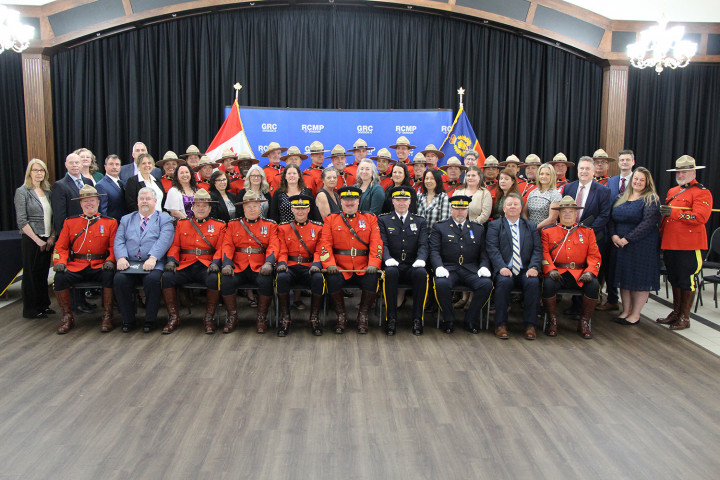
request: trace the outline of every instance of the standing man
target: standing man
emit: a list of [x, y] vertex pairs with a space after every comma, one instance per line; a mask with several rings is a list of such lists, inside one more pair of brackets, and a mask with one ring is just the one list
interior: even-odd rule
[[412, 188], [408, 186], [397, 186], [390, 192], [394, 211], [379, 216], [378, 221], [382, 241], [385, 270], [384, 294], [386, 307], [386, 332], [390, 337], [396, 333], [397, 312], [398, 282], [403, 281], [412, 285], [413, 299], [412, 333], [417, 336], [423, 334], [422, 315], [427, 294], [427, 272], [425, 268], [428, 255], [427, 224], [424, 218], [410, 213], [409, 208], [412, 196]]
[[117, 221], [98, 213], [100, 203], [99, 194], [95, 188], [86, 184], [80, 189], [78, 197], [83, 214], [66, 219], [62, 230], [57, 240], [53, 254], [53, 268], [55, 275], [53, 286], [56, 298], [62, 310], [63, 316], [57, 334], [66, 334], [74, 325], [74, 316], [70, 302], [70, 287], [78, 283], [100, 281], [103, 287], [103, 299], [104, 305], [101, 328], [102, 333], [110, 332], [113, 328], [113, 278], [115, 266], [115, 257], [113, 251], [113, 244], [117, 228]]
[[453, 156], [447, 162], [445, 166], [445, 171], [447, 175], [447, 181], [444, 181], [444, 189], [446, 194], [451, 198], [456, 189], [462, 187], [462, 182], [460, 179], [461, 174], [468, 168], [462, 164], [458, 158]]
[[473, 297], [465, 316], [465, 322], [470, 332], [476, 335], [479, 331], [479, 323], [482, 309], [489, 299], [492, 288], [490, 265], [485, 249], [485, 233], [482, 225], [467, 220], [468, 210], [472, 198], [464, 195], [456, 195], [450, 198], [451, 218], [434, 223], [429, 241], [431, 264], [435, 272], [435, 293], [443, 315], [443, 331], [448, 334], [453, 333], [455, 319], [451, 291], [456, 285], [464, 285], [472, 289]]
[[282, 223], [278, 227], [278, 246], [279, 250], [276, 269], [277, 275], [277, 290], [281, 316], [278, 336], [283, 337], [287, 336], [291, 324], [289, 292], [293, 286], [305, 286], [310, 285], [312, 294], [310, 318], [310, 322], [313, 335], [318, 336], [323, 335], [322, 326], [319, 320], [319, 310], [322, 303], [324, 284], [324, 280], [321, 271], [322, 264], [320, 260], [319, 247], [323, 224], [308, 219], [311, 205], [313, 201], [312, 197], [301, 194], [288, 197], [294, 217], [294, 221]]
[[105, 160], [105, 176], [96, 184], [96, 188], [100, 196], [100, 205], [99, 210], [101, 214], [115, 219], [119, 219], [127, 213], [126, 211], [124, 193], [124, 183], [120, 180], [119, 175], [121, 167], [121, 161], [117, 155], [111, 154]]
[[310, 146], [310, 156], [312, 163], [308, 168], [303, 171], [303, 177], [306, 187], [310, 189], [315, 197], [323, 185], [322, 178], [323, 163], [324, 159], [324, 154], [327, 153], [322, 143], [318, 141], [314, 141]]
[[371, 159], [376, 161], [381, 186], [383, 191], [393, 184], [392, 177], [392, 167], [397, 161], [391, 158], [391, 155], [388, 149], [383, 148], [378, 151], [377, 156], [370, 157]]
[[526, 339], [533, 341], [536, 337], [536, 327], [540, 293], [540, 276], [542, 261], [542, 243], [536, 224], [520, 217], [522, 210], [522, 196], [516, 193], [509, 193], [503, 205], [504, 216], [489, 223], [486, 237], [487, 250], [493, 269], [495, 290], [494, 295], [496, 308], [495, 319], [495, 333], [498, 338], [508, 339], [507, 324], [512, 289], [517, 287], [522, 289], [524, 298], [523, 309], [523, 317]]
[[595, 171], [594, 180], [603, 185], [607, 186], [609, 178], [608, 172], [609, 162], [614, 162], [617, 160], [615, 158], [609, 157], [607, 153], [602, 149], [599, 149], [594, 152], [593, 159], [595, 167]]
[[355, 177], [357, 177], [357, 168], [359, 163], [362, 159], [367, 158], [368, 153], [375, 149], [373, 147], [369, 147], [366, 142], [366, 141], [359, 137], [353, 145], [353, 148], [347, 151], [352, 152], [354, 158], [354, 162], [346, 167], [346, 170]]
[[155, 190], [149, 187], [142, 187], [138, 193], [138, 211], [130, 213], [122, 217], [114, 241], [114, 252], [117, 259], [117, 272], [114, 278], [114, 291], [122, 318], [122, 331], [127, 333], [134, 327], [135, 315], [132, 296], [135, 286], [142, 283], [146, 299], [146, 310], [143, 331], [147, 334], [154, 328], [160, 301], [161, 291], [160, 283], [166, 254], [173, 241], [174, 229], [171, 217], [167, 213], [157, 211], [156, 206], [158, 199]]
[[542, 163], [539, 157], [535, 154], [531, 154], [526, 157], [524, 164], [524, 172], [525, 182], [520, 190], [520, 192], [523, 197], [523, 202], [527, 203], [527, 198], [530, 192], [536, 188], [536, 177], [539, 167]]
[[[356, 177], [347, 171], [346, 166], [346, 157], [350, 155], [346, 153], [344, 148], [338, 144], [331, 150], [331, 155], [324, 158], [331, 159], [333, 167], [338, 171], [338, 177], [337, 184], [335, 188], [336, 193], [341, 188], [345, 186], [354, 186], [356, 182]], [[320, 184], [322, 188], [322, 183], [320, 183]], [[320, 181], [322, 182], [322, 177]]]
[[204, 189], [209, 193], [210, 187], [210, 178], [215, 168], [217, 168], [220, 164], [211, 160], [208, 156], [202, 156], [199, 164], [192, 169], [197, 173], [198, 179], [197, 184], [198, 188]]
[[269, 187], [269, 192], [272, 196], [280, 186], [282, 176], [283, 168], [280, 163], [282, 154], [288, 150], [288, 148], [280, 146], [278, 142], [270, 142], [265, 152], [260, 156], [268, 158], [268, 164], [263, 168]]
[[696, 287], [694, 279], [702, 267], [701, 251], [709, 248], [705, 226], [712, 211], [713, 200], [711, 192], [696, 180], [696, 170], [706, 167], [696, 165], [695, 159], [688, 155], [684, 155], [676, 160], [675, 168], [667, 171], [674, 172], [677, 185], [669, 190], [666, 199], [666, 205], [659, 207], [663, 218], [661, 229], [662, 240], [661, 248], [664, 252], [664, 260], [673, 292], [673, 310], [666, 318], [655, 320], [659, 323], [668, 324], [672, 330], [681, 330], [690, 327], [690, 312], [695, 294]]
[[[197, 146], [191, 144], [186, 150], [185, 154], [179, 156], [184, 159], [187, 163], [190, 168], [193, 169], [199, 165], [202, 154]], [[195, 180], [198, 180], [197, 176]]]
[[569, 162], [566, 157], [564, 153], [560, 152], [554, 156], [552, 161], [548, 163], [554, 167], [556, 174], [556, 187], [560, 193], [564, 193], [563, 189], [570, 181], [566, 178], [568, 167], [576, 166], [573, 162]]
[[162, 334], [170, 334], [179, 326], [180, 322], [177, 305], [177, 293], [176, 288], [194, 282], [207, 286], [206, 303], [206, 310], [203, 321], [205, 334], [213, 334], [215, 330], [214, 314], [219, 301], [220, 280], [219, 276], [222, 257], [222, 248], [226, 227], [224, 222], [210, 217], [211, 203], [215, 203], [204, 189], [199, 189], [194, 196], [192, 209], [195, 217], [178, 220], [173, 242], [169, 249], [162, 279], [162, 293], [168, 313], [168, 323], [163, 329]]
[[485, 186], [491, 194], [493, 207], [494, 210], [496, 203], [499, 190], [498, 182], [499, 168], [499, 162], [492, 154], [486, 158], [484, 165], [481, 168], [485, 177]]
[[[141, 142], [137, 142], [133, 145], [132, 152], [132, 161], [129, 163], [121, 167], [120, 178], [123, 182], [127, 182], [130, 177], [137, 176], [138, 173], [136, 160], [141, 154], [147, 154], [148, 152], [146, 145]], [[162, 171], [156, 167], [151, 172], [152, 176], [159, 180], [162, 176]]]
[[237, 155], [229, 148], [222, 150], [221, 157], [217, 161], [220, 165], [217, 169], [225, 172], [229, 182], [239, 177], [239, 172], [232, 162], [237, 159]]
[[601, 264], [601, 258], [593, 229], [577, 224], [577, 213], [581, 208], [571, 196], [565, 196], [557, 207], [550, 207], [554, 210], [559, 210], [559, 223], [546, 227], [541, 232], [543, 251], [543, 272], [545, 276], [543, 283], [542, 300], [547, 316], [546, 335], [553, 337], [557, 335], [556, 295], [560, 289], [571, 288], [579, 288], [583, 293], [581, 314], [577, 330], [584, 339], [592, 339], [591, 326], [591, 318], [598, 301], [600, 286], [597, 279]]
[[409, 159], [410, 151], [418, 147], [411, 145], [409, 140], [405, 136], [401, 136], [396, 140], [396, 144], [388, 146], [390, 148], [396, 150], [396, 155], [398, 159], [398, 162], [404, 163], [408, 167], [409, 175], [412, 179], [414, 173]]
[[612, 177], [608, 180], [607, 185], [610, 189], [611, 193], [611, 200], [614, 201], [618, 195], [623, 193], [630, 185], [630, 178], [632, 174], [635, 163], [635, 158], [632, 150], [621, 150], [618, 155], [618, 164], [620, 171], [619, 175]]
[[358, 285], [362, 291], [357, 320], [357, 331], [361, 334], [368, 333], [368, 313], [377, 296], [378, 276], [383, 254], [383, 246], [376, 217], [373, 213], [358, 212], [359, 200], [362, 192], [358, 187], [350, 186], [341, 189], [338, 193], [341, 200], [341, 212], [329, 214], [325, 219], [322, 235], [320, 258], [323, 266], [327, 271], [327, 286], [330, 297], [334, 303], [337, 315], [336, 334], [343, 334], [346, 327], [346, 315], [342, 287], [350, 283]]
[[240, 152], [235, 160], [231, 163], [238, 168], [238, 175], [229, 185], [228, 190], [232, 193], [236, 195], [243, 189], [245, 188], [245, 182], [247, 173], [252, 166], [258, 164], [259, 160], [252, 157], [251, 153], [245, 152]]
[[299, 168], [303, 161], [307, 159], [308, 155], [303, 154], [297, 146], [290, 146], [285, 155], [280, 157], [280, 160], [285, 162], [286, 166], [294, 164]]
[[422, 153], [417, 153], [414, 157], [412, 163], [414, 172], [414, 176], [411, 180], [411, 184], [417, 193], [421, 193], [425, 173], [428, 162], [425, 157]]

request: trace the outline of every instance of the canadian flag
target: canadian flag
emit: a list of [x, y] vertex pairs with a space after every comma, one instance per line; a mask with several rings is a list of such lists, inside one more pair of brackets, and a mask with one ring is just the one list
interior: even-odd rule
[[215, 160], [221, 158], [223, 150], [230, 149], [236, 154], [242, 152], [247, 152], [253, 155], [253, 153], [244, 131], [239, 111], [239, 105], [236, 98], [229, 114], [208, 148], [206, 154], [210, 159]]

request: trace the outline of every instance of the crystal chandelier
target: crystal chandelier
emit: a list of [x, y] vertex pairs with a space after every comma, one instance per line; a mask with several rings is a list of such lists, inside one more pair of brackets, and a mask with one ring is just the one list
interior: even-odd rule
[[0, 54], [7, 50], [12, 50], [19, 53], [28, 48], [30, 41], [34, 35], [34, 27], [20, 23], [20, 14], [15, 10], [11, 10], [4, 5], [0, 5]]
[[640, 33], [639, 41], [627, 46], [627, 52], [632, 65], [637, 68], [643, 69], [647, 67], [654, 67], [658, 75], [667, 67], [674, 69], [686, 67], [696, 52], [697, 44], [686, 40], [682, 40], [686, 29], [682, 26], [677, 26], [667, 29], [667, 21], [664, 15], [657, 25], [652, 27]]

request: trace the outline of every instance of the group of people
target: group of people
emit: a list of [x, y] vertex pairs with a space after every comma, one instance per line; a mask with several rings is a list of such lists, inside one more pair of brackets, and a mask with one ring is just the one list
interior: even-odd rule
[[[567, 168], [576, 165], [560, 152], [547, 164], [532, 153], [522, 162], [513, 154], [502, 162], [490, 155], [481, 163], [474, 149], [437, 166], [445, 154], [432, 144], [409, 159], [415, 147], [405, 136], [368, 158], [373, 149], [361, 138], [347, 151], [339, 144], [328, 152], [319, 141], [309, 145], [310, 167], [301, 171], [301, 163], [309, 157], [298, 148], [271, 143], [263, 154], [268, 163], [263, 168], [251, 154], [226, 151], [214, 162], [192, 144], [180, 157], [170, 150], [156, 163], [141, 141], [132, 146], [133, 162], [124, 166], [116, 154], [105, 158], [105, 175], [98, 174], [95, 156], [85, 147], [66, 156], [66, 175], [50, 186], [47, 167], [39, 158], [29, 161], [24, 184], [16, 191], [15, 204], [23, 251], [23, 317], [40, 319], [52, 314], [46, 276], [51, 262], [55, 271], [54, 291], [63, 316], [57, 333], [66, 333], [74, 326], [76, 310], [87, 314], [96, 308], [83, 295], [70, 293], [74, 284], [91, 282], [102, 286], [102, 332], [113, 330], [113, 298], [117, 301], [125, 333], [136, 326], [132, 291], [141, 284], [145, 295], [144, 332], [154, 329], [162, 297], [169, 317], [162, 333], [171, 334], [180, 324], [176, 288], [197, 283], [207, 289], [204, 331], [215, 333], [215, 312], [221, 298], [228, 315], [222, 332], [231, 333], [237, 324], [237, 292], [257, 290], [256, 332], [266, 333], [268, 309], [276, 292], [280, 308], [279, 337], [289, 334], [292, 309], [304, 309], [299, 292], [311, 289], [310, 324], [313, 335], [324, 333], [318, 314], [325, 293], [331, 298], [337, 317], [334, 332], [343, 333], [347, 327], [343, 290], [352, 285], [361, 289], [356, 331], [368, 332], [368, 315], [383, 285], [387, 335], [395, 335], [399, 308], [404, 302], [403, 285], [412, 291], [412, 334], [423, 334], [423, 310], [434, 303], [441, 311], [443, 331], [454, 332], [456, 308], [466, 307], [465, 328], [478, 334], [482, 312], [493, 295], [495, 335], [508, 339], [508, 313], [513, 291], [522, 290], [524, 338], [536, 339], [537, 318], [546, 313], [546, 335], [558, 335], [557, 292], [566, 289], [579, 290], [566, 314], [576, 316], [581, 337], [592, 338], [591, 321], [593, 310], [621, 310], [614, 321], [624, 325], [636, 325], [649, 292], [658, 289], [661, 247], [673, 289], [674, 307], [669, 317], [657, 320], [673, 329], [687, 328], [695, 286], [692, 278], [702, 264], [698, 251], [707, 248], [705, 228], [712, 206], [712, 194], [694, 178], [699, 166], [685, 154], [675, 164], [677, 183], [662, 206], [649, 170], [635, 165], [634, 152], [623, 149], [615, 160], [601, 149], [577, 162], [578, 181], [568, 181]], [[621, 173], [611, 178], [606, 172], [610, 162], [617, 162]], [[599, 305], [601, 285], [606, 284], [607, 302]], [[453, 304], [453, 291], [462, 286], [466, 292]]]

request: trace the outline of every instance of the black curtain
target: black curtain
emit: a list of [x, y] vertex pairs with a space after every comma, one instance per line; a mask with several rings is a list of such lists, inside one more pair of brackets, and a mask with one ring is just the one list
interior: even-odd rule
[[[631, 67], [628, 80], [628, 106], [627, 110], [625, 144], [636, 153], [636, 165], [646, 166], [653, 174], [659, 196], [664, 200], [668, 189], [675, 185], [674, 175], [666, 170], [674, 167], [674, 161], [684, 153], [693, 156], [699, 165], [705, 165], [706, 169], [698, 170], [698, 180], [710, 189], [715, 197], [715, 207], [720, 206], [720, 166], [718, 160], [720, 149], [720, 65], [690, 64], [687, 68], [674, 70], [667, 69], [659, 75], [652, 69], [639, 70]], [[713, 213], [708, 224], [709, 233], [720, 226], [720, 214]]]
[[[236, 80], [244, 86], [240, 95], [241, 105], [304, 108], [388, 109], [445, 108], [457, 109], [457, 88], [462, 85], [467, 91], [464, 105], [485, 152], [503, 160], [507, 155], [537, 153], [546, 161], [560, 150], [573, 159], [598, 148], [602, 78], [602, 67], [562, 50], [503, 31], [435, 15], [367, 7], [333, 6], [307, 6], [272, 8], [252, 8], [196, 16], [153, 25], [73, 47], [52, 56], [52, 75], [57, 159], [82, 146], [88, 147], [100, 158], [115, 152], [128, 163], [132, 143], [142, 139], [157, 158], [169, 149], [181, 152], [192, 142], [205, 150], [222, 122], [224, 106], [232, 102]], [[424, 147], [425, 139], [413, 139]]]
[[24, 102], [22, 63], [21, 55], [11, 51], [7, 51], [0, 55], [0, 114], [0, 182], [2, 186], [1, 201], [4, 208], [0, 209], [0, 229], [5, 230], [18, 229], [13, 204], [15, 190], [22, 185], [27, 164], [27, 155]]

